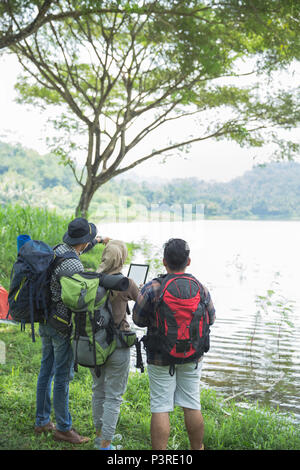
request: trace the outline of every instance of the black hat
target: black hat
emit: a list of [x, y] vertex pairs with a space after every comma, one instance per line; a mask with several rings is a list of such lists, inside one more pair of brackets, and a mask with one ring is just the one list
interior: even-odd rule
[[95, 239], [97, 231], [96, 227], [93, 223], [89, 223], [86, 219], [80, 217], [71, 221], [68, 226], [68, 231], [64, 234], [63, 238], [63, 242], [64, 242], [70, 245], [75, 245], [83, 243], [88, 243]]

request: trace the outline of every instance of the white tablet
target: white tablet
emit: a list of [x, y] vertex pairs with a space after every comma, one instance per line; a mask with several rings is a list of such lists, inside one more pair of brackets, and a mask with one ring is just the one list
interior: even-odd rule
[[136, 284], [138, 286], [142, 285], [140, 284], [145, 284], [148, 273], [149, 267], [149, 265], [141, 264], [137, 264], [131, 263], [133, 264], [130, 264], [128, 273], [127, 277], [132, 279]]

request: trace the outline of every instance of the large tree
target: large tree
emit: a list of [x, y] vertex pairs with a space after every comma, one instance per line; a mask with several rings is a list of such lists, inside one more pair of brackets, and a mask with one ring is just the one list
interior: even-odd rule
[[[232, 139], [242, 145], [262, 146], [268, 141], [277, 143], [281, 153], [290, 156], [299, 149], [296, 143], [279, 139], [278, 129], [292, 129], [299, 121], [299, 90], [280, 90], [272, 87], [273, 73], [299, 59], [299, 0], [250, 0], [144, 1], [133, 2], [106, 2], [114, 9], [104, 10], [105, 2], [92, 2], [98, 7], [101, 3], [102, 12], [88, 11], [55, 21], [48, 21], [33, 34], [13, 46], [12, 51], [17, 54], [25, 72], [18, 82], [20, 101], [42, 106], [52, 106], [58, 112], [54, 124], [58, 132], [54, 150], [73, 170], [76, 179], [82, 190], [76, 214], [86, 215], [93, 196], [100, 187], [113, 177], [159, 155], [168, 155], [202, 140], [223, 138]], [[246, 86], [242, 80], [244, 74], [238, 73], [238, 63], [247, 58], [249, 65], [248, 75], [256, 78]], [[155, 149], [143, 144], [158, 133], [163, 136], [168, 128], [165, 141]], [[192, 116], [197, 120], [198, 128], [191, 136], [188, 130], [184, 133], [185, 119]], [[79, 149], [86, 154], [84, 167], [78, 172], [75, 162], [75, 156]], [[171, 132], [168, 125], [180, 119], [183, 123], [183, 133]], [[76, 12], [82, 2], [72, 2]]]

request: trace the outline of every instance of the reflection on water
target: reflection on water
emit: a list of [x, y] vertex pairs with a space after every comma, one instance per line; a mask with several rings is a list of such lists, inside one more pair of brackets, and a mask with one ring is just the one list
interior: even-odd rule
[[[269, 404], [283, 411], [295, 413], [295, 420], [300, 421], [300, 405], [299, 401], [300, 389], [300, 292], [298, 286], [299, 280], [300, 252], [299, 248], [300, 222], [222, 221], [199, 221], [199, 222], [136, 224], [118, 224], [105, 227], [109, 236], [120, 238], [120, 232], [125, 241], [136, 241], [146, 238], [153, 246], [153, 252], [161, 254], [161, 246], [170, 236], [187, 239], [191, 249], [191, 272], [209, 288], [216, 310], [217, 320], [211, 331], [211, 349], [205, 357], [202, 379], [202, 386], [214, 389], [228, 397], [236, 395], [237, 400], [247, 399]], [[140, 251], [136, 256], [136, 262], [145, 261], [145, 255]]]

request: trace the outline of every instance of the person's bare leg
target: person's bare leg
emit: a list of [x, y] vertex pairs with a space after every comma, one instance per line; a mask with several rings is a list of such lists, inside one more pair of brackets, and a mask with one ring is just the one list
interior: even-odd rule
[[166, 450], [170, 431], [169, 416], [168, 412], [162, 412], [160, 413], [152, 413], [151, 424], [151, 441], [153, 450]]
[[192, 450], [203, 450], [204, 425], [204, 422], [202, 414], [200, 410], [191, 409], [187, 408], [183, 408], [184, 414], [185, 423], [190, 442]]

